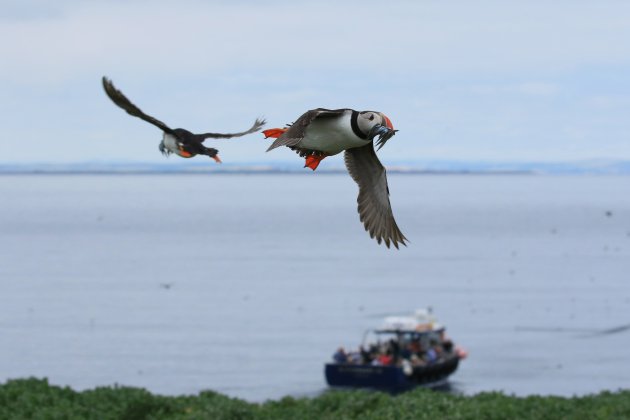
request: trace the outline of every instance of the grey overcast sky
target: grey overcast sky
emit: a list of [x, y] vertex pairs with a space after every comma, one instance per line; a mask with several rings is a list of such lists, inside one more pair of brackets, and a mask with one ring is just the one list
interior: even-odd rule
[[[114, 106], [101, 90], [100, 79], [105, 74], [144, 111], [175, 127], [184, 127], [194, 131], [229, 131], [247, 129], [257, 116], [267, 117], [269, 127], [282, 126], [313, 107], [369, 109], [385, 112], [400, 131], [379, 154], [387, 162], [435, 159], [463, 160], [558, 161], [607, 158], [630, 159], [630, 2], [610, 0], [572, 1], [320, 1], [304, 3], [293, 1], [154, 1], [2, 0], [0, 10], [0, 109], [2, 117], [2, 163], [110, 161], [164, 161], [157, 148], [162, 132]], [[260, 133], [239, 139], [210, 141], [226, 162], [259, 162], [297, 159], [288, 149], [265, 154], [268, 143]]]

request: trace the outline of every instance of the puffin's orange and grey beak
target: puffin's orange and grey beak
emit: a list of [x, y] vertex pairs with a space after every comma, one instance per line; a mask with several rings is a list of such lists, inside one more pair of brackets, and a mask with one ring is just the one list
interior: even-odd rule
[[382, 114], [382, 116], [385, 122], [385, 124], [390, 130], [394, 130], [394, 129], [393, 125], [391, 121], [386, 115]]

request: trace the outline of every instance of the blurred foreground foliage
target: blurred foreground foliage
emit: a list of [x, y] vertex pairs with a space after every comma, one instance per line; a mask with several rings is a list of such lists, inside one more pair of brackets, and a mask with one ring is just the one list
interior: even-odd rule
[[570, 398], [533, 396], [524, 398], [509, 396], [499, 393], [484, 393], [474, 396], [461, 396], [421, 389], [395, 396], [377, 392], [357, 391], [330, 391], [314, 398], [298, 398], [286, 397], [280, 400], [261, 403], [251, 403], [209, 391], [202, 392], [196, 396], [166, 396], [154, 395], [141, 388], [123, 387], [104, 387], [78, 392], [66, 387], [50, 385], [46, 379], [32, 379], [11, 380], [0, 386], [0, 419], [246, 419], [606, 419], [619, 419], [630, 418], [630, 390], [611, 392], [603, 392], [597, 395]]

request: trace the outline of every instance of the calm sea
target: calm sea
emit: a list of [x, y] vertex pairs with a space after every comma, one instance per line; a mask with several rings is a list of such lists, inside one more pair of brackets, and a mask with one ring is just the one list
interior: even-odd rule
[[32, 376], [49, 378], [51, 383], [81, 389], [116, 384], [143, 387], [161, 394], [192, 394], [208, 388], [256, 402], [291, 395], [314, 395], [326, 388], [322, 367], [338, 346], [357, 347], [365, 330], [379, 324], [381, 317], [431, 306], [451, 337], [471, 354], [452, 378], [453, 388], [467, 394], [496, 389], [519, 395], [542, 394], [571, 395], [630, 388], [630, 178], [609, 176], [457, 176], [389, 175], [393, 212], [410, 245], [398, 251], [379, 246], [364, 231], [356, 212], [356, 186], [348, 176], [310, 173], [269, 175], [0, 175], [0, 380]]

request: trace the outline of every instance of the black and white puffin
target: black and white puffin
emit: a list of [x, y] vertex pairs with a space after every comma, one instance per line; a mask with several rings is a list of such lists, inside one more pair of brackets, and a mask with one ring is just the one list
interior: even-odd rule
[[350, 109], [331, 109], [317, 108], [306, 112], [292, 124], [284, 128], [275, 128], [262, 131], [266, 138], [276, 138], [267, 151], [283, 146], [287, 146], [305, 158], [305, 167], [315, 170], [324, 158], [345, 151], [344, 160], [349, 173], [359, 186], [358, 207], [360, 218], [371, 237], [376, 239], [378, 243], [384, 242], [389, 249], [391, 243], [397, 248], [407, 240], [398, 227], [394, 219], [389, 198], [389, 192], [385, 169], [380, 162], [375, 152], [373, 140], [378, 137], [376, 144], [379, 150], [396, 132], [389, 118], [380, 112], [370, 111], [357, 111]]
[[184, 158], [190, 158], [196, 155], [206, 155], [215, 160], [216, 162], [221, 163], [217, 149], [205, 147], [203, 143], [206, 138], [230, 138], [243, 136], [260, 130], [265, 124], [265, 120], [257, 119], [251, 128], [245, 131], [236, 133], [209, 133], [195, 134], [183, 128], [178, 128], [172, 129], [160, 120], [146, 114], [136, 106], [119, 90], [114, 86], [111, 80], [103, 76], [102, 81], [103, 87], [108, 97], [118, 106], [124, 110], [129, 114], [150, 123], [163, 130], [163, 138], [159, 145], [159, 149], [166, 157], [173, 153]]

